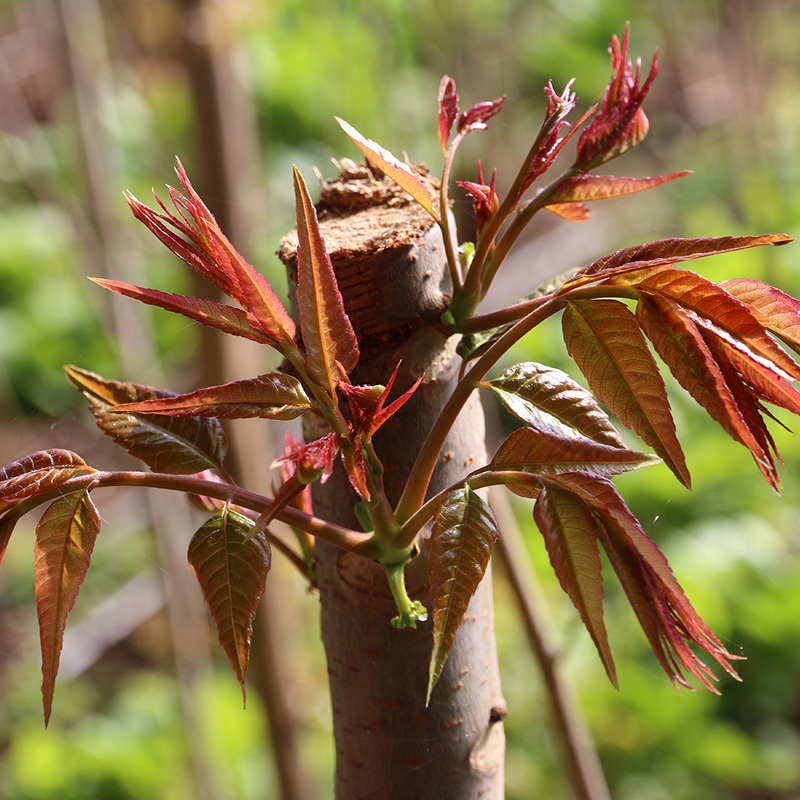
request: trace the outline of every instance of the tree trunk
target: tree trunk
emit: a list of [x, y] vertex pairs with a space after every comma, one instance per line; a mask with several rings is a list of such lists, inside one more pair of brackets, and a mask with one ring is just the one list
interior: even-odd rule
[[[493, 622], [491, 577], [488, 573], [473, 598], [443, 673], [426, 708], [425, 697], [432, 644], [431, 619], [412, 630], [397, 630], [389, 624], [396, 611], [382, 567], [319, 541], [316, 550], [322, 634], [328, 664], [336, 753], [336, 796], [337, 800], [412, 798], [502, 799], [505, 705], [500, 689]], [[460, 361], [454, 350], [458, 340], [438, 325], [449, 283], [441, 235], [428, 216], [388, 180], [376, 178], [367, 169], [345, 161], [341, 179], [325, 184], [317, 211], [347, 310], [358, 336], [362, 358], [350, 381], [359, 384], [384, 384], [399, 361], [403, 362], [396, 386], [402, 392], [422, 373], [426, 378], [410, 402], [378, 432], [374, 444], [384, 464], [387, 495], [393, 504], [398, 500], [408, 474], [432, 424], [457, 381]], [[460, 415], [442, 451], [430, 490], [432, 494], [457, 481], [485, 457], [483, 413], [476, 395]], [[325, 485], [315, 484], [314, 511], [323, 518], [358, 528], [353, 508], [358, 499], [339, 466]], [[425, 545], [405, 570], [410, 596], [430, 606]], [[296, 265], [296, 238], [291, 234], [282, 242], [281, 255], [289, 270], [291, 285]], [[306, 428], [307, 441], [325, 432]]]

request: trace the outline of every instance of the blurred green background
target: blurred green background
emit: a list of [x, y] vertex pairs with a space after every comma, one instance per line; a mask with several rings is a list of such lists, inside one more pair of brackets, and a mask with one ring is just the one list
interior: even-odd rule
[[[293, 221], [291, 164], [332, 177], [330, 158], [357, 154], [333, 120], [334, 113], [393, 151], [440, 169], [435, 98], [442, 73], [454, 76], [464, 105], [508, 94], [507, 106], [486, 132], [472, 135], [461, 151], [457, 178], [473, 179], [478, 158], [508, 186], [542, 119], [547, 79], [560, 90], [573, 76], [582, 109], [598, 99], [609, 77], [607, 40], [630, 19], [632, 51], [646, 63], [657, 46], [662, 69], [646, 105], [652, 131], [640, 149], [612, 165], [614, 173], [640, 176], [689, 168], [695, 174], [653, 192], [597, 206], [588, 224], [538, 219], [492, 296], [504, 303], [545, 277], [624, 246], [667, 237], [779, 232], [800, 236], [800, 49], [800, 7], [791, 0], [389, 0], [218, 0], [0, 0], [0, 462], [7, 463], [44, 446], [72, 447], [102, 467], [128, 464], [95, 429], [80, 399], [63, 380], [61, 365], [69, 362], [108, 375], [187, 391], [207, 380], [249, 376], [272, 365], [260, 351], [210, 342], [184, 320], [114, 302], [84, 276], [107, 275], [169, 291], [189, 291], [191, 278], [128, 214], [122, 191], [147, 199], [150, 187], [172, 182], [176, 154], [241, 248], [280, 289], [285, 285], [274, 251]], [[18, 527], [0, 574], [0, 796], [14, 800], [244, 800], [276, 797], [277, 778], [262, 704], [269, 701], [269, 657], [254, 656], [247, 710], [215, 644], [184, 556], [196, 519], [164, 498], [111, 492], [97, 498], [106, 523], [68, 629], [51, 727], [45, 733], [40, 716], [38, 643], [33, 598], [31, 521]], [[620, 800], [786, 800], [800, 797], [800, 450], [797, 439], [775, 427], [785, 464], [783, 499], [773, 496], [749, 458], [673, 386], [674, 410], [695, 485], [687, 494], [662, 466], [621, 477], [616, 483], [647, 530], [663, 548], [694, 604], [731, 651], [744, 653], [741, 684], [723, 678], [720, 698], [703, 692], [678, 694], [661, 673], [619, 589], [609, 580], [607, 618], [622, 685], [619, 694], [609, 685], [578, 617], [557, 586], [525, 503], [517, 509], [614, 797]], [[276, 562], [261, 617], [271, 619], [264, 635], [284, 666], [286, 727], [296, 731], [308, 800], [330, 796], [332, 761], [323, 659], [316, 629], [316, 602], [284, 565]], [[506, 585], [499, 579], [497, 623], [504, 689], [509, 704], [507, 770], [508, 800], [569, 796], [537, 669]], [[797, 247], [759, 249], [695, 264], [708, 278], [758, 277], [800, 295]], [[542, 360], [572, 371], [554, 326], [522, 346], [517, 358]]]

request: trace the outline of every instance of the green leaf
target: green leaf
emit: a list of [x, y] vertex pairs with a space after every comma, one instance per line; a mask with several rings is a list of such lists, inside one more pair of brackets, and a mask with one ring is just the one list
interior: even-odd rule
[[49, 722], [66, 621], [88, 569], [94, 544], [101, 525], [100, 517], [89, 495], [88, 489], [63, 496], [49, 506], [37, 524], [35, 551], [35, 589], [42, 655], [43, 693], [45, 724]]
[[53, 449], [37, 452], [15, 462], [0, 470], [0, 512], [7, 509], [20, 502], [57, 488], [77, 475], [94, 473], [95, 469], [87, 465], [81, 457], [70, 451], [59, 449]]
[[248, 540], [247, 535], [253, 524], [251, 520], [239, 514], [226, 505], [203, 525], [194, 535], [189, 545], [188, 560], [194, 571], [214, 620], [220, 642], [242, 687], [243, 696], [246, 701], [245, 680], [249, 659], [253, 622], [260, 598], [264, 591], [271, 562], [270, 548], [265, 533], [259, 533]]
[[131, 454], [144, 462], [154, 471], [176, 474], [193, 474], [209, 468], [219, 470], [227, 449], [227, 443], [221, 425], [215, 418], [178, 418], [162, 415], [127, 413], [115, 413], [111, 408], [121, 404], [169, 397], [173, 394], [135, 383], [114, 381], [73, 366], [65, 366], [64, 370], [69, 380], [87, 399], [100, 429]]
[[657, 456], [599, 443], [591, 440], [547, 433], [531, 428], [521, 428], [510, 435], [500, 447], [491, 463], [492, 469], [526, 471], [538, 474], [555, 474], [579, 470], [607, 476], [621, 473], [659, 462]]
[[591, 394], [561, 370], [533, 362], [524, 362], [508, 368], [498, 378], [487, 382], [508, 410], [527, 425], [545, 431], [560, 435], [573, 431], [595, 441], [615, 447], [625, 447], [625, 443], [617, 430]]
[[677, 438], [664, 383], [635, 317], [623, 303], [611, 300], [594, 300], [570, 303], [563, 315], [563, 330], [568, 351], [584, 375], [595, 394], [623, 424], [632, 429], [663, 459], [682, 484], [690, 487], [690, 478], [682, 450]]
[[298, 417], [312, 406], [298, 379], [284, 373], [269, 373], [258, 377], [202, 389], [186, 394], [114, 406], [112, 410], [117, 413], [128, 412], [169, 415], [174, 417], [197, 416], [227, 419], [250, 418], [254, 417], [278, 420], [289, 420]]
[[604, 592], [595, 518], [590, 510], [580, 498], [555, 484], [545, 483], [534, 506], [534, 519], [544, 539], [551, 564], [562, 588], [570, 598], [580, 615], [596, 646], [602, 662], [613, 685], [618, 688], [618, 681], [603, 619], [603, 600]]
[[318, 224], [316, 212], [303, 179], [296, 167], [294, 173], [298, 242], [298, 275], [297, 298], [302, 336], [306, 351], [306, 365], [309, 375], [335, 397], [335, 382], [344, 378], [357, 365], [359, 354], [357, 340], [350, 320], [346, 313], [334, 271]]
[[373, 164], [388, 177], [396, 183], [410, 195], [439, 223], [440, 219], [434, 208], [432, 198], [424, 185], [417, 177], [408, 165], [400, 161], [391, 153], [375, 142], [366, 138], [344, 120], [336, 117], [337, 122], [356, 145]]
[[471, 598], [486, 572], [494, 544], [499, 534], [496, 521], [490, 508], [480, 496], [465, 485], [446, 494], [435, 519], [429, 545], [429, 569], [432, 605], [434, 645], [431, 658], [427, 696], [428, 701], [442, 671]]

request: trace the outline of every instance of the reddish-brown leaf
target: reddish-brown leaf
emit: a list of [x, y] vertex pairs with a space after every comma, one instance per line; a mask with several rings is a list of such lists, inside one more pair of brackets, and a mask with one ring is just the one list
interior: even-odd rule
[[291, 420], [301, 415], [312, 406], [299, 381], [292, 376], [284, 373], [270, 373], [253, 378], [202, 389], [186, 394], [113, 406], [112, 412], [130, 412], [150, 414], [162, 414], [175, 417], [215, 417], [225, 419], [254, 418], [254, 417], [279, 420]]
[[209, 468], [220, 469], [227, 449], [227, 443], [220, 423], [214, 418], [179, 418], [162, 415], [127, 413], [115, 413], [112, 408], [121, 404], [170, 397], [175, 395], [135, 383], [113, 381], [74, 366], [66, 366], [64, 370], [69, 380], [87, 399], [100, 429], [131, 454], [145, 462], [153, 471], [177, 474], [193, 474]]
[[0, 518], [0, 563], [1, 565], [9, 542], [15, 526], [21, 515], [12, 511], [9, 511]]
[[220, 642], [242, 687], [243, 695], [246, 701], [245, 679], [248, 666], [253, 623], [259, 600], [264, 591], [271, 562], [271, 552], [265, 533], [258, 534], [248, 539], [247, 535], [252, 525], [252, 521], [226, 506], [205, 523], [194, 535], [189, 545], [188, 558], [212, 615]]
[[524, 362], [508, 368], [498, 378], [487, 382], [507, 409], [527, 425], [540, 430], [561, 435], [568, 434], [573, 431], [595, 441], [615, 447], [625, 447], [624, 441], [608, 417], [595, 400], [593, 396], [563, 371], [534, 362]]
[[76, 475], [94, 473], [95, 469], [87, 465], [81, 457], [70, 451], [57, 449], [36, 452], [0, 469], [0, 513], [20, 502], [57, 488]]
[[595, 300], [568, 304], [562, 320], [565, 340], [568, 351], [586, 378], [595, 394], [626, 426], [632, 429], [657, 452], [681, 482], [688, 487], [690, 478], [682, 450], [677, 438], [664, 383], [634, 315], [623, 303], [611, 300]]
[[560, 182], [551, 197], [552, 203], [580, 203], [619, 197], [647, 190], [692, 173], [688, 170], [656, 176], [640, 178], [581, 174], [567, 178]]
[[577, 222], [588, 221], [590, 218], [590, 211], [583, 203], [577, 202], [565, 202], [563, 203], [551, 203], [545, 206], [547, 210], [568, 221]]
[[491, 463], [492, 469], [527, 471], [539, 474], [557, 474], [561, 472], [584, 471], [600, 475], [613, 475], [660, 462], [657, 456], [599, 443], [582, 437], [572, 437], [545, 432], [531, 428], [521, 428], [510, 435], [501, 445]]
[[43, 694], [45, 725], [49, 722], [66, 621], [88, 569], [94, 544], [101, 525], [100, 517], [86, 489], [66, 495], [51, 504], [40, 519], [36, 531], [35, 556], [35, 589], [42, 655]]
[[534, 507], [534, 519], [544, 539], [551, 564], [562, 588], [572, 601], [595, 644], [609, 678], [618, 689], [616, 670], [608, 641], [603, 615], [603, 599], [604, 593], [595, 519], [588, 507], [574, 494], [564, 490], [557, 485], [545, 483]]
[[783, 234], [752, 236], [704, 238], [672, 238], [630, 247], [602, 257], [581, 271], [568, 285], [572, 287], [596, 280], [599, 273], [606, 277], [605, 273], [620, 270], [619, 274], [623, 274], [629, 270], [666, 265], [693, 259], [715, 255], [763, 245], [783, 245], [793, 241], [793, 237]]
[[361, 437], [358, 437], [348, 445], [342, 447], [341, 452], [342, 461], [349, 480], [352, 486], [364, 500], [370, 500], [370, 492], [367, 483], [363, 443]]
[[769, 336], [750, 310], [749, 306], [728, 293], [725, 289], [690, 271], [670, 268], [661, 268], [649, 274], [649, 270], [626, 275], [623, 281], [635, 286], [637, 290], [661, 297], [669, 297], [692, 312], [701, 324], [707, 319], [716, 328], [743, 342], [759, 357], [767, 360], [795, 380], [800, 380], [800, 366]]
[[666, 559], [657, 546], [645, 533], [611, 482], [604, 478], [582, 473], [571, 473], [549, 479], [578, 496], [592, 510], [599, 520], [598, 532], [603, 545], [660, 664], [674, 683], [691, 688], [682, 675], [681, 667], [688, 669], [709, 691], [716, 692], [709, 679], [716, 680], [714, 675], [689, 647], [690, 642], [705, 650], [733, 677], [738, 677], [729, 662], [739, 657], [730, 654], [693, 608], [675, 577]]
[[637, 309], [638, 319], [657, 352], [677, 380], [689, 393], [728, 434], [751, 451], [759, 467], [773, 486], [777, 478], [769, 451], [764, 449], [763, 422], [741, 406], [739, 401], [744, 395], [736, 391], [739, 381], [729, 384], [715, 356], [692, 318], [673, 301], [656, 297], [641, 297]]
[[438, 135], [443, 154], [447, 152], [447, 146], [453, 125], [458, 114], [458, 97], [453, 79], [446, 75], [441, 80], [439, 88], [438, 101], [439, 112], [438, 121]]
[[257, 322], [250, 313], [242, 309], [199, 298], [166, 293], [157, 290], [144, 288], [113, 280], [96, 278], [91, 278], [95, 283], [118, 294], [185, 316], [195, 321], [226, 333], [243, 337], [257, 342], [271, 344], [273, 340], [259, 330]]
[[429, 571], [431, 592], [434, 644], [431, 658], [427, 696], [428, 700], [442, 671], [471, 598], [485, 574], [494, 544], [499, 534], [496, 521], [490, 507], [473, 491], [465, 485], [447, 493], [436, 516], [429, 545]]
[[800, 352], [800, 301], [765, 283], [752, 279], [734, 279], [718, 284], [742, 302], [746, 303], [760, 324], [774, 333], [796, 352]]
[[410, 195], [439, 223], [440, 219], [433, 205], [433, 201], [427, 189], [408, 165], [398, 160], [395, 156], [375, 142], [364, 137], [348, 123], [336, 116], [337, 122], [356, 145], [375, 166]]
[[[297, 298], [302, 336], [306, 351], [306, 365], [309, 375], [334, 396], [336, 383], [354, 368], [358, 361], [359, 354], [357, 340], [351, 323], [345, 311], [343, 301], [318, 223], [316, 212], [303, 179], [296, 167], [294, 173], [298, 242], [298, 275]], [[340, 365], [346, 372], [342, 376]]]

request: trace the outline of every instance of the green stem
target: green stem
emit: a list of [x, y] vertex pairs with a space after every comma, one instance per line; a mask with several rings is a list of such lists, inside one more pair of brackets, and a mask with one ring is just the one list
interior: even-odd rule
[[418, 601], [412, 601], [409, 597], [406, 589], [404, 571], [406, 560], [399, 563], [384, 565], [387, 575], [388, 582], [399, 613], [391, 622], [395, 628], [416, 628], [417, 622], [426, 620], [428, 613], [423, 604]]

